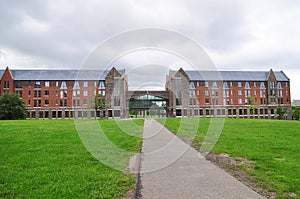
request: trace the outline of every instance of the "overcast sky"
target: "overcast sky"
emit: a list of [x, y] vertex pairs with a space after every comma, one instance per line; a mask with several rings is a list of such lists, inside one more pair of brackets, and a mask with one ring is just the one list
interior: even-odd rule
[[[130, 30], [148, 27], [166, 29], [176, 31], [197, 42], [207, 53], [216, 66], [218, 70], [259, 70], [268, 71], [271, 67], [275, 70], [283, 70], [291, 80], [292, 92], [292, 99], [300, 99], [300, 1], [292, 1], [284, 0], [280, 1], [272, 0], [259, 1], [254, 0], [226, 1], [209, 1], [187, 0], [183, 1], [169, 0], [161, 1], [151, 0], [121, 0], [117, 1], [109, 0], [74, 0], [70, 1], [58, 0], [47, 1], [33, 0], [20, 1], [8, 0], [10, 1], [0, 0], [0, 70], [8, 66], [12, 69], [39, 68], [79, 68], [84, 61], [95, 48], [104, 41], [113, 36]], [[123, 57], [115, 63], [120, 68], [126, 68], [130, 66], [143, 66], [144, 70], [138, 69], [132, 76], [149, 71], [156, 71], [161, 65], [166, 72], [168, 67], [176, 69], [180, 67], [189, 67], [187, 63], [177, 57], [164, 52], [153, 52], [146, 51], [132, 53]], [[153, 75], [159, 76], [161, 82], [163, 71]], [[145, 78], [151, 76], [150, 72]]]

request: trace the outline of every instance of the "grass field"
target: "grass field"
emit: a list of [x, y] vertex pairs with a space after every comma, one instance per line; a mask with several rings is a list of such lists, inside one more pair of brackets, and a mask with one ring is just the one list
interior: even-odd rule
[[[135, 180], [130, 174], [124, 174], [120, 171], [115, 170], [101, 163], [90, 154], [83, 145], [74, 126], [74, 120], [21, 120], [19, 121], [0, 121], [0, 198], [35, 198], [39, 197], [44, 198], [120, 198], [126, 194], [128, 190], [133, 189]], [[100, 120], [100, 125], [105, 131], [108, 138], [116, 145], [125, 150], [136, 152], [140, 150], [142, 140], [138, 137], [129, 136], [122, 131], [114, 120]], [[135, 125], [128, 125], [130, 121], [121, 121], [126, 128], [134, 134], [142, 134], [143, 120], [134, 120]]]
[[[222, 133], [217, 143], [213, 149], [213, 152], [218, 153], [226, 153], [235, 158], [244, 157], [253, 161], [254, 166], [254, 170], [249, 168], [241, 168], [247, 171], [250, 175], [255, 176], [259, 185], [266, 188], [271, 192], [276, 192], [276, 198], [300, 198], [300, 122], [294, 121], [265, 120], [239, 119], [226, 119]], [[206, 134], [210, 121], [207, 117], [202, 119], [186, 119], [189, 120], [199, 120], [199, 128], [194, 140], [195, 145], [199, 148]], [[165, 121], [165, 126], [173, 132], [177, 132], [181, 121], [179, 118], [170, 118]], [[185, 128], [181, 134], [187, 134], [192, 126]]]

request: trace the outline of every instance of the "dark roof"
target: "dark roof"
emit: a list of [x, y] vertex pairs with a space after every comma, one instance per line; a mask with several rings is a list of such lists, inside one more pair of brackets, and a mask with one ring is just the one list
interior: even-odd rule
[[[10, 70], [12, 75], [13, 75], [14, 80], [104, 80], [109, 70]], [[126, 72], [123, 70], [119, 70], [120, 74], [122, 75]]]
[[[189, 77], [191, 81], [202, 81], [200, 80], [207, 81], [221, 80], [228, 81], [267, 81], [269, 73], [269, 70], [268, 72], [264, 71], [197, 71], [185, 70], [185, 72]], [[286, 76], [282, 71], [274, 71], [277, 81], [287, 81], [289, 80]], [[171, 70], [170, 73], [171, 76], [174, 76], [177, 71]]]
[[1, 79], [4, 72], [4, 70], [0, 70], [0, 79]]

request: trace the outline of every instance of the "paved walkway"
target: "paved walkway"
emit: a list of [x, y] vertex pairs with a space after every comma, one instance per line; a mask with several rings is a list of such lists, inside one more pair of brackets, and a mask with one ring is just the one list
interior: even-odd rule
[[233, 177], [207, 160], [194, 149], [190, 147], [153, 119], [145, 119], [143, 138], [144, 138], [142, 151], [141, 172], [140, 176], [142, 188], [141, 189], [141, 194], [142, 198], [173, 198], [211, 198], [215, 199], [220, 198], [224, 199], [243, 198], [264, 198], [244, 185]]

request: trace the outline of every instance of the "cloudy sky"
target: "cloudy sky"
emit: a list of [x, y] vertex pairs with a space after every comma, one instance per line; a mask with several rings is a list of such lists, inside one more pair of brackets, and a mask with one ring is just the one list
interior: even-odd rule
[[[292, 92], [292, 99], [300, 99], [300, 1], [284, 0], [280, 1], [274, 0], [257, 1], [259, 0], [221, 1], [212, 0], [208, 1], [188, 0], [183, 1], [169, 0], [162, 1], [130, 0], [121, 0], [117, 1], [111, 0], [76, 0], [70, 1], [60, 0], [44, 1], [36, 0], [18, 1], [12, 0], [8, 1], [0, 0], [0, 70], [8, 66], [13, 69], [38, 68], [79, 68], [93, 50], [107, 39], [124, 32], [147, 27], [171, 30], [184, 35], [200, 45], [204, 49], [215, 65], [218, 70], [259, 70], [268, 71], [271, 67], [275, 70], [283, 70], [291, 80]], [[157, 71], [167, 71], [168, 67], [175, 69], [189, 67], [185, 61], [169, 53], [146, 50], [142, 52], [133, 52], [120, 58], [114, 64], [121, 68], [135, 66], [139, 68], [133, 74], [142, 79], [154, 75], [163, 82], [164, 72], [153, 72]], [[117, 43], [114, 48], [119, 48]]]

